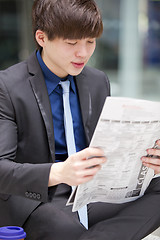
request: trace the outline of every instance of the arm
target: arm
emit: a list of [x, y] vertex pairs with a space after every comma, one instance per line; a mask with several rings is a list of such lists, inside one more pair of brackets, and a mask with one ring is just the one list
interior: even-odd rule
[[[23, 147], [22, 145], [26, 142], [22, 142], [19, 136], [19, 130], [17, 126], [17, 121], [16, 110], [11, 98], [8, 90], [2, 80], [0, 80], [0, 192], [6, 194], [18, 195], [19, 196], [28, 197], [26, 193], [31, 192], [36, 193], [41, 197], [37, 200], [45, 201], [44, 202], [48, 200], [48, 181], [50, 169], [52, 164], [47, 162], [43, 164], [32, 164], [32, 156], [34, 156], [34, 152], [30, 153], [30, 159], [27, 159], [29, 163], [23, 159], [20, 149], [20, 145], [23, 152]], [[17, 152], [19, 152], [19, 159], [17, 162]]]

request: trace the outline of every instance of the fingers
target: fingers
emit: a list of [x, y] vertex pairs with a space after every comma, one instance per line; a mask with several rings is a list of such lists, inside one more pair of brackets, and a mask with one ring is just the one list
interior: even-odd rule
[[96, 148], [87, 148], [83, 150], [74, 154], [67, 158], [67, 160], [63, 162], [53, 164], [50, 171], [49, 180], [48, 186], [53, 186], [58, 184], [63, 183], [67, 184], [71, 186], [74, 186], [90, 181], [100, 169], [102, 164], [107, 160], [104, 156], [104, 152], [100, 149]]
[[142, 162], [148, 164], [153, 165], [155, 165], [158, 166], [156, 165], [160, 166], [160, 159], [159, 158], [147, 157], [142, 157]]
[[152, 148], [153, 149], [147, 149], [147, 154], [150, 155], [159, 156], [160, 158], [160, 149], [156, 149]]
[[155, 144], [154, 148], [147, 149], [147, 156], [143, 156], [141, 159], [143, 163], [146, 167], [152, 168], [154, 170], [155, 174], [160, 173], [160, 140], [157, 140]]
[[156, 141], [156, 146], [157, 144], [160, 148], [160, 139]]
[[87, 159], [91, 158], [95, 156], [96, 157], [104, 157], [104, 153], [102, 149], [98, 148], [87, 148], [79, 152], [79, 157], [82, 159]]
[[95, 156], [91, 157], [87, 159], [86, 158], [83, 162], [83, 167], [87, 169], [96, 168], [94, 167], [99, 166], [107, 161], [106, 160], [106, 159], [103, 155], [102, 157], [98, 156]]
[[72, 156], [76, 158], [75, 159], [74, 164], [75, 170], [86, 169], [95, 168], [96, 166], [100, 166], [102, 164], [106, 162], [106, 156], [105, 158], [104, 153], [101, 149], [95, 148], [85, 148], [87, 149], [83, 150], [77, 154], [76, 154]]
[[89, 181], [93, 179], [93, 178], [99, 170], [100, 170], [101, 166], [97, 166], [91, 169], [85, 169], [81, 171], [78, 171], [75, 176], [76, 178], [76, 185], [80, 185], [81, 184]]
[[91, 181], [93, 178], [93, 176], [85, 176], [85, 177], [78, 179], [75, 185], [73, 186], [77, 186], [84, 183]]
[[90, 181], [100, 169], [102, 164], [105, 162], [106, 162], [106, 157], [104, 157], [104, 153], [101, 149], [97, 148], [87, 148], [83, 150], [72, 155], [64, 162], [63, 177], [63, 181], [69, 185], [77, 185]]
[[156, 174], [160, 173], [160, 163], [156, 162], [159, 164], [156, 164], [152, 161], [148, 159], [149, 160], [143, 161], [142, 161], [144, 166], [149, 167], [147, 168], [152, 168], [154, 170], [155, 174]]
[[79, 177], [86, 177], [93, 176], [101, 169], [101, 165], [97, 165], [94, 167], [90, 168], [86, 168], [82, 170], [77, 172], [76, 176]]

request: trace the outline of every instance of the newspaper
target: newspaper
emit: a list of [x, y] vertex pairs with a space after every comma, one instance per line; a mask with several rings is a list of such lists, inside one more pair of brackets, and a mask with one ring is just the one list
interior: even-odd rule
[[154, 147], [156, 140], [160, 138], [160, 102], [155, 102], [144, 100], [134, 99], [128, 98], [108, 97], [105, 103], [99, 120], [90, 145], [92, 147], [99, 147], [103, 149], [106, 157], [107, 157], [107, 162], [103, 164], [101, 169], [92, 180], [84, 184], [79, 185], [72, 193], [68, 201], [67, 205], [73, 204], [72, 211], [76, 211], [86, 204], [93, 202], [123, 203], [135, 200], [143, 195], [154, 175], [154, 171], [153, 170], [142, 165], [140, 158], [147, 154], [146, 149]]

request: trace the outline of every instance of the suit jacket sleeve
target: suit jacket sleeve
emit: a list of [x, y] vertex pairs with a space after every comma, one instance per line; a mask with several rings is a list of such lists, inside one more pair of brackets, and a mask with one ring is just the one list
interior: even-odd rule
[[[18, 135], [18, 131], [16, 123], [16, 119], [15, 110], [11, 100], [9, 92], [2, 79], [0, 79], [0, 193], [17, 195], [29, 198], [34, 196], [34, 200], [47, 201], [48, 197], [48, 180], [51, 164], [51, 163], [38, 164], [24, 163], [20, 163], [16, 162], [16, 158]], [[0, 76], [4, 75], [2, 72]], [[32, 195], [29, 193], [35, 193]]]

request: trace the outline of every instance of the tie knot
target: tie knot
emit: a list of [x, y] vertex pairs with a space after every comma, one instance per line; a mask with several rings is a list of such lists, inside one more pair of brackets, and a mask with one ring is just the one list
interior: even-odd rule
[[60, 85], [62, 86], [63, 92], [64, 93], [69, 93], [70, 87], [70, 81], [68, 80], [64, 81], [60, 81]]

